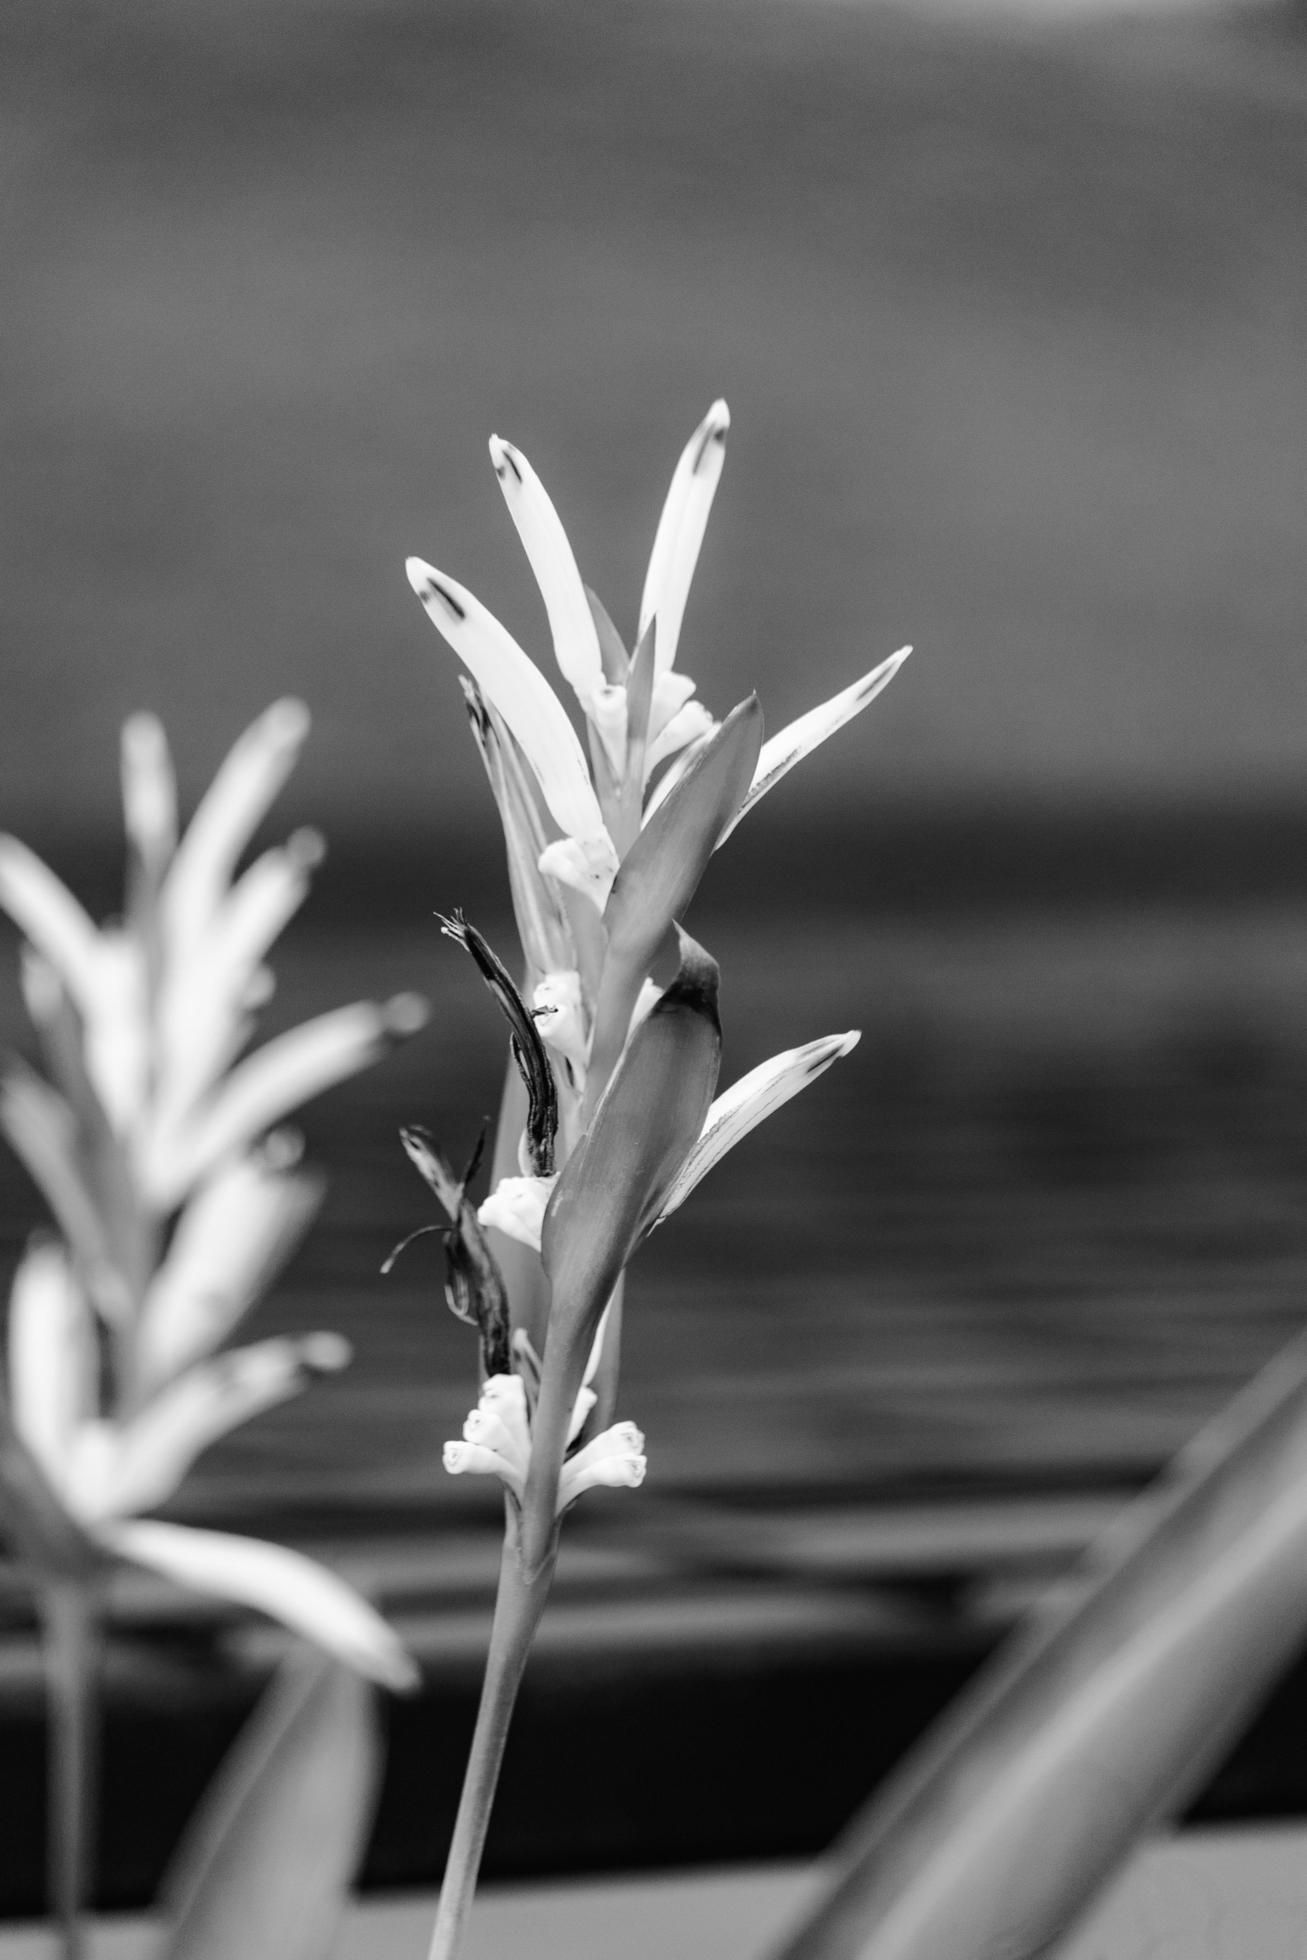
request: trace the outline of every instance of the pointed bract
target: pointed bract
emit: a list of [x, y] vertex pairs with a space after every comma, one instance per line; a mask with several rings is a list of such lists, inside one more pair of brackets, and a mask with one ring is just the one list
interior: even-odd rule
[[557, 664], [584, 707], [604, 682], [604, 670], [595, 622], [569, 541], [555, 507], [526, 457], [510, 443], [492, 434], [489, 444], [492, 464], [539, 587], [548, 616]]
[[833, 1061], [850, 1053], [860, 1038], [858, 1030], [819, 1039], [774, 1057], [755, 1068], [714, 1101], [709, 1110], [701, 1136], [694, 1145], [668, 1191], [659, 1218], [659, 1223], [677, 1209], [709, 1170], [750, 1131], [823, 1073]]
[[753, 781], [737, 813], [723, 832], [723, 843], [743, 816], [799, 761], [868, 705], [890, 682], [913, 650], [905, 646], [855, 683], [791, 723], [763, 745]]
[[533, 768], [550, 811], [566, 836], [600, 851], [607, 834], [579, 739], [549, 683], [502, 625], [465, 588], [416, 557], [407, 562], [409, 580], [433, 623], [468, 669], [484, 695], [502, 717]]
[[753, 775], [762, 738], [762, 715], [755, 696], [737, 707], [634, 842], [621, 867], [604, 915], [608, 943], [598, 1002], [585, 1109], [587, 1120], [626, 1040], [632, 1012], [659, 947], [672, 924], [685, 912], [725, 825], [735, 813]]
[[640, 604], [639, 635], [643, 635], [653, 617], [658, 621], [657, 665], [660, 672], [674, 666], [685, 606], [724, 459], [725, 441], [730, 419], [725, 401], [715, 401], [678, 460], [658, 526]]

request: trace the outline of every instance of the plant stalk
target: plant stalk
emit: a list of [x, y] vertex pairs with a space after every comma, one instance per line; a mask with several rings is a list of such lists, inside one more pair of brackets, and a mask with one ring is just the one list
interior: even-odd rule
[[84, 1914], [94, 1858], [98, 1760], [99, 1613], [95, 1587], [88, 1581], [71, 1578], [51, 1581], [42, 1589], [41, 1608], [44, 1631], [48, 1705], [48, 1823], [47, 1866], [50, 1909], [58, 1927], [63, 1960], [83, 1960], [86, 1952]]
[[525, 1578], [519, 1556], [518, 1510], [509, 1499], [503, 1554], [486, 1668], [476, 1724], [442, 1885], [428, 1960], [455, 1960], [474, 1895], [496, 1788], [514, 1705], [531, 1644], [548, 1598], [557, 1556], [557, 1534], [548, 1558], [530, 1581]]

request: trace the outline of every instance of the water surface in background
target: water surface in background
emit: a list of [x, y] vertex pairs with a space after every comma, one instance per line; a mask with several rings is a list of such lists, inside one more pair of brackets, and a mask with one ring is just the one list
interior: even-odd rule
[[[725, 1082], [777, 1049], [838, 1028], [864, 1029], [856, 1052], [746, 1140], [639, 1253], [631, 1274], [620, 1409], [648, 1431], [652, 1488], [750, 1504], [1125, 1484], [1146, 1473], [1303, 1323], [1307, 1306], [1307, 909], [1268, 905], [879, 919], [811, 914], [779, 932], [718, 918], [710, 935], [724, 971]], [[431, 1211], [395, 1140], [400, 1121], [423, 1120], [458, 1157], [496, 1102], [503, 1057], [498, 1021], [470, 966], [425, 918], [419, 926], [296, 927], [278, 959], [280, 1019], [414, 983], [433, 997], [433, 1024], [411, 1047], [310, 1107], [303, 1126], [331, 1187], [319, 1224], [250, 1329], [333, 1326], [355, 1343], [354, 1367], [212, 1450], [176, 1502], [180, 1513], [296, 1526], [326, 1519], [354, 1532], [494, 1515], [493, 1491], [441, 1473], [440, 1449], [474, 1399], [470, 1339], [441, 1304], [438, 1241], [419, 1240], [384, 1280], [377, 1271], [387, 1249]], [[21, 1173], [6, 1160], [0, 1178], [6, 1248], [11, 1259], [39, 1208]], [[488, 913], [481, 922], [507, 943], [507, 925]]]

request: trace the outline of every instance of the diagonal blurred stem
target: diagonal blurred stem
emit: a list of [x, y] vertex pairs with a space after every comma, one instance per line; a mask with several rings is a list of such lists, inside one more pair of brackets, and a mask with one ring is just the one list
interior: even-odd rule
[[83, 1960], [86, 1951], [83, 1915], [95, 1853], [95, 1823], [98, 1774], [98, 1686], [100, 1631], [99, 1603], [93, 1582], [71, 1578], [51, 1581], [42, 1588], [40, 1604], [44, 1633], [48, 1704], [48, 1885], [51, 1910], [58, 1927], [63, 1960]]
[[547, 1601], [557, 1557], [557, 1533], [549, 1557], [529, 1582], [524, 1576], [518, 1553], [518, 1508], [510, 1498], [506, 1506], [506, 1532], [491, 1637], [478, 1715], [445, 1870], [428, 1960], [455, 1960], [473, 1899], [511, 1717], [532, 1640]]

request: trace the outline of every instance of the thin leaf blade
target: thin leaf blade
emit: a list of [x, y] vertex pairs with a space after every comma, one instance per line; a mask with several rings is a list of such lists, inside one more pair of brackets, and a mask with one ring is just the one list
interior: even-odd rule
[[777, 1954], [776, 1960], [980, 1960], [1014, 1953], [1051, 1955], [1141, 1834], [1177, 1812], [1201, 1785], [1301, 1642], [1307, 1623], [1307, 1342], [1298, 1342], [1276, 1362], [1179, 1459], [1160, 1484], [1137, 1501], [1089, 1555], [1079, 1596], [1038, 1616], [982, 1674], [836, 1846], [837, 1880], [831, 1893]]
[[597, 1008], [587, 1088], [585, 1118], [593, 1111], [621, 1052], [639, 990], [670, 927], [684, 913], [723, 830], [748, 789], [762, 741], [762, 712], [755, 695], [737, 706], [635, 840], [618, 873], [604, 915], [607, 944]]
[[169, 1927], [166, 1960], [327, 1960], [366, 1838], [379, 1777], [380, 1747], [373, 1693], [350, 1669], [302, 1650], [284, 1664], [236, 1742], [193, 1819], [164, 1883], [163, 1904]]

